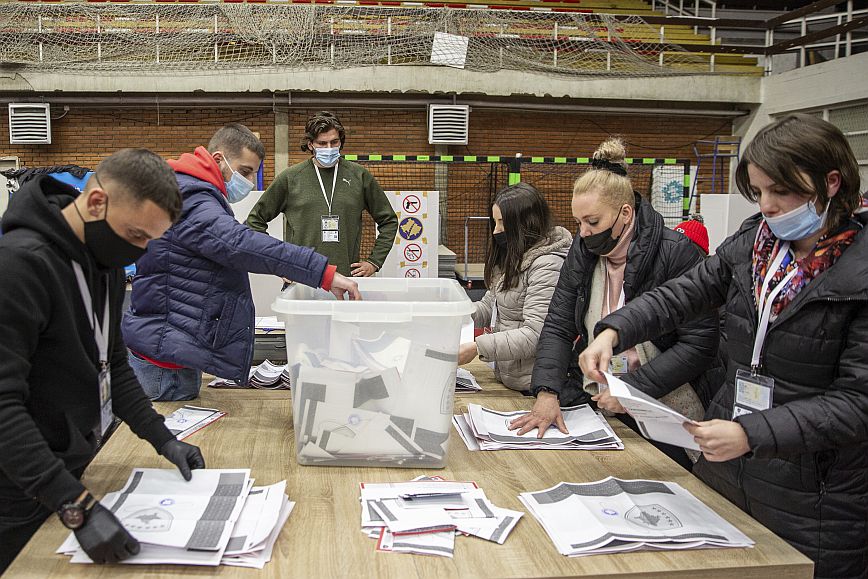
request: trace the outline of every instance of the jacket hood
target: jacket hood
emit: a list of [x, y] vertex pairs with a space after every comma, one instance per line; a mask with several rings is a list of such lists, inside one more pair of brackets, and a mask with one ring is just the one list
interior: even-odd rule
[[560, 254], [565, 258], [573, 241], [571, 233], [566, 229], [557, 225], [552, 230], [550, 235], [529, 249], [524, 255], [521, 266], [521, 270], [525, 270], [531, 266], [536, 259], [545, 255], [554, 254]]
[[91, 259], [84, 244], [78, 239], [60, 211], [78, 197], [79, 193], [75, 188], [45, 175], [35, 175], [15, 192], [2, 220], [2, 233], [9, 234], [18, 229], [34, 230], [47, 239], [71, 259], [83, 264], [89, 264]]
[[218, 165], [206, 148], [200, 146], [195, 149], [194, 153], [184, 153], [176, 160], [168, 160], [169, 164], [175, 172], [185, 174], [207, 182], [215, 186], [226, 197], [226, 189], [222, 174]]

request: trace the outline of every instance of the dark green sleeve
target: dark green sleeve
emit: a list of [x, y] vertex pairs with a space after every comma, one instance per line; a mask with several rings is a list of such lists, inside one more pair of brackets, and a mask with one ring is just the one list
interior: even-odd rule
[[251, 211], [246, 221], [246, 225], [252, 229], [259, 232], [267, 233], [268, 223], [280, 214], [284, 212], [286, 199], [288, 192], [288, 178], [286, 170], [278, 176], [266, 190]]
[[366, 208], [378, 225], [378, 235], [373, 249], [367, 260], [377, 267], [381, 268], [394, 244], [398, 228], [398, 221], [397, 216], [390, 202], [382, 188], [376, 180], [369, 172], [365, 171], [363, 175], [363, 183]]

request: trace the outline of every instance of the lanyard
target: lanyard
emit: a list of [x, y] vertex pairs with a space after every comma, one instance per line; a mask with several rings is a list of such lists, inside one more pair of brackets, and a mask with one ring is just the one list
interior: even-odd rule
[[[609, 283], [607, 262], [605, 258], [603, 258], [604, 272], [605, 277], [604, 284], [604, 295], [606, 310], [606, 315], [611, 314], [613, 310], [611, 309], [608, 288]], [[616, 311], [622, 308], [625, 304], [625, 294], [622, 283], [618, 303], [614, 311]]]
[[758, 303], [759, 322], [753, 352], [751, 364], [751, 372], [755, 375], [760, 362], [760, 357], [768, 329], [771, 310], [775, 299], [785, 286], [795, 275], [798, 271], [798, 266], [794, 267], [771, 292], [767, 294], [770, 283], [789, 251], [790, 244], [787, 240], [779, 246], [778, 253], [770, 266], [762, 285]]
[[72, 261], [72, 264], [86, 312], [88, 316], [90, 324], [94, 332], [94, 337], [99, 353], [99, 357], [100, 363], [103, 368], [107, 367], [108, 359], [109, 307], [109, 282], [106, 278], [106, 288], [105, 305], [102, 326], [98, 325], [98, 320], [93, 310], [92, 297], [85, 280], [82, 268], [79, 263]]
[[331, 193], [331, 198], [327, 197], [324, 185], [320, 175], [319, 168], [314, 164], [316, 175], [320, 185], [323, 196], [327, 204], [329, 215], [332, 215], [332, 203], [335, 190], [336, 186], [336, 182], [338, 171], [338, 164], [335, 165], [334, 170], [333, 181]]

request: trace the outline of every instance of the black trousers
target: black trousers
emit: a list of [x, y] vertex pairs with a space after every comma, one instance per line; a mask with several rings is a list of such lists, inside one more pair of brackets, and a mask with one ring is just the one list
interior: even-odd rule
[[4, 572], [46, 519], [51, 515], [51, 511], [40, 503], [17, 490], [6, 489], [0, 488], [0, 575]]

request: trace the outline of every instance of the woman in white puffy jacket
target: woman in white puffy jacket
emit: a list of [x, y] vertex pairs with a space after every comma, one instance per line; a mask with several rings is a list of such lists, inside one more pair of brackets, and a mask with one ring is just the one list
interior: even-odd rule
[[479, 355], [480, 360], [494, 364], [496, 378], [512, 390], [529, 391], [538, 340], [561, 269], [572, 241], [572, 235], [563, 227], [553, 226], [551, 214], [544, 198], [534, 187], [526, 183], [518, 183], [504, 189], [497, 194], [491, 211], [494, 227], [488, 250], [484, 276], [488, 290], [482, 300], [475, 303], [474, 326], [485, 330], [474, 341], [462, 344], [459, 353], [459, 364], [466, 364]]

